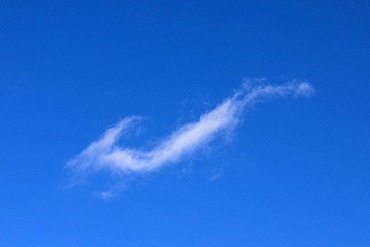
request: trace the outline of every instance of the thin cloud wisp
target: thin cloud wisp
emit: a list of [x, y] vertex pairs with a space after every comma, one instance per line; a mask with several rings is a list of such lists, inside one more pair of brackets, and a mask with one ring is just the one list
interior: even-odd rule
[[103, 170], [107, 170], [122, 174], [130, 174], [145, 173], [155, 171], [165, 166], [180, 162], [182, 158], [208, 144], [222, 133], [233, 130], [240, 120], [242, 112], [247, 108], [252, 106], [257, 103], [265, 101], [272, 98], [288, 96], [310, 96], [313, 92], [313, 88], [308, 82], [295, 82], [282, 85], [263, 85], [259, 84], [251, 86], [247, 83], [230, 97], [226, 99], [212, 110], [201, 115], [197, 121], [186, 124], [178, 128], [156, 145], [150, 149], [141, 148], [136, 149], [119, 145], [118, 142], [132, 128], [140, 122], [140, 117], [136, 116], [127, 117], [118, 122], [114, 127], [107, 129], [101, 137], [89, 145], [79, 154], [67, 162], [66, 167], [75, 173], [80, 174], [93, 174]]

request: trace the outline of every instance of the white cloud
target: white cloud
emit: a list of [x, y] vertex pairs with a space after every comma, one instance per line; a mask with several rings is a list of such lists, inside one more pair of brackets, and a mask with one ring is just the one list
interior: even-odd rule
[[294, 96], [310, 96], [314, 91], [312, 87], [309, 83], [296, 81], [277, 86], [261, 83], [261, 80], [250, 80], [242, 85], [244, 86], [212, 110], [200, 116], [198, 121], [186, 124], [174, 131], [150, 150], [142, 149], [135, 149], [118, 145], [119, 139], [140, 121], [140, 117], [136, 116], [127, 117], [118, 122], [115, 126], [105, 131], [101, 138], [92, 143], [74, 158], [67, 162], [66, 167], [70, 169], [76, 174], [93, 174], [102, 170], [107, 170], [120, 174], [143, 173], [157, 170], [167, 165], [173, 164], [180, 161], [184, 156], [195, 151], [215, 139], [219, 134], [233, 130], [240, 118], [243, 110], [255, 104], [275, 97]]

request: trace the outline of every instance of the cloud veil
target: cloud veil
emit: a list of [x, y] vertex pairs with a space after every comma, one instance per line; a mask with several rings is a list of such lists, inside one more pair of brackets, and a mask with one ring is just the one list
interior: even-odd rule
[[280, 85], [272, 85], [261, 82], [255, 83], [247, 82], [231, 96], [226, 99], [212, 110], [201, 115], [198, 120], [181, 126], [159, 142], [153, 147], [149, 149], [145, 148], [132, 148], [123, 146], [118, 144], [119, 140], [124, 137], [126, 133], [140, 123], [140, 116], [130, 116], [123, 119], [111, 128], [107, 129], [101, 137], [87, 146], [82, 152], [67, 162], [66, 167], [76, 174], [93, 174], [103, 170], [107, 170], [115, 173], [124, 174], [134, 174], [150, 172], [181, 161], [186, 155], [191, 153], [210, 143], [221, 134], [233, 130], [238, 123], [243, 112], [248, 108], [259, 102], [262, 102], [272, 98], [289, 96], [310, 96], [313, 92], [313, 88], [309, 83], [295, 81]]

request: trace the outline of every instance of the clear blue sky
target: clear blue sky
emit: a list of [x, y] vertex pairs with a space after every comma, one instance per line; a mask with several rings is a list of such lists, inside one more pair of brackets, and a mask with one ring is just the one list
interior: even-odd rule
[[[370, 1], [68, 1], [12, 1], [0, 1], [0, 246], [270, 246], [370, 246], [370, 28]], [[312, 97], [284, 97], [256, 105], [244, 111], [239, 124], [231, 132], [159, 170], [142, 174], [120, 175], [114, 172], [100, 171], [90, 176], [79, 185], [69, 188], [71, 172], [64, 167], [68, 161], [97, 139], [110, 127], [127, 116], [140, 115], [144, 118], [137, 129], [123, 138], [119, 144], [134, 147], [152, 146], [184, 124], [198, 120], [200, 115], [211, 110], [240, 87], [244, 77], [263, 78], [277, 86], [294, 79], [309, 82], [316, 90]], [[124, 183], [125, 188], [108, 200], [102, 200], [96, 192]]]

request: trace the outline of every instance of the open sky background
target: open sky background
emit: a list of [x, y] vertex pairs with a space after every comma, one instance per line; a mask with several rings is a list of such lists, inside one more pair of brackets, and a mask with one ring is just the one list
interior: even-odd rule
[[[0, 1], [0, 246], [340, 246], [370, 246], [370, 1], [202, 1], [24, 1]], [[145, 117], [138, 131], [127, 136], [130, 146], [154, 143], [183, 124], [197, 120], [200, 115], [212, 109], [240, 87], [244, 77], [267, 79], [270, 83], [280, 84], [296, 79], [311, 82], [316, 93], [310, 98], [285, 97], [254, 106], [245, 112], [241, 122], [231, 134], [186, 157], [174, 165], [143, 176], [118, 177], [100, 173], [79, 186], [68, 188], [69, 174], [65, 167], [66, 163], [118, 121], [126, 116], [140, 115]], [[126, 187], [110, 200], [102, 200], [95, 192], [123, 181]]]

